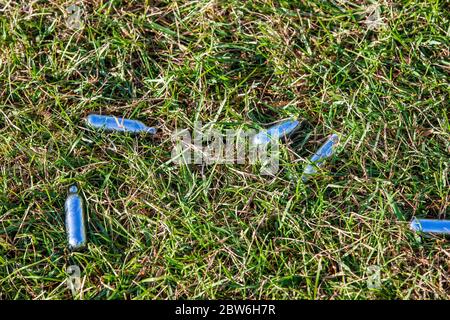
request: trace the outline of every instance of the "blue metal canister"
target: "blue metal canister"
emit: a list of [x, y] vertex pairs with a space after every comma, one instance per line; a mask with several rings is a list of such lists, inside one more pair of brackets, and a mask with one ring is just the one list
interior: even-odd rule
[[289, 119], [291, 120], [286, 120], [279, 123], [259, 132], [253, 136], [252, 141], [253, 145], [265, 145], [269, 143], [273, 139], [280, 139], [289, 135], [295, 131], [299, 127], [300, 121], [293, 119]]
[[311, 158], [309, 163], [305, 168], [302, 177], [302, 181], [305, 182], [309, 179], [309, 177], [317, 172], [317, 167], [320, 167], [326, 159], [331, 157], [334, 152], [334, 148], [337, 144], [339, 140], [338, 135], [332, 134], [327, 140]]
[[445, 234], [450, 234], [450, 220], [438, 219], [421, 219], [413, 218], [413, 219], [410, 224], [410, 227], [413, 231], [426, 233]]
[[99, 130], [112, 131], [124, 132], [135, 133], [145, 133], [156, 134], [156, 128], [147, 126], [143, 123], [141, 121], [112, 116], [108, 116], [95, 114], [91, 114], [87, 116], [86, 121], [88, 125], [95, 129]]
[[69, 249], [74, 250], [80, 249], [86, 245], [86, 231], [84, 210], [83, 201], [82, 197], [78, 193], [78, 189], [76, 185], [72, 185], [69, 189], [67, 197], [65, 203], [65, 222]]

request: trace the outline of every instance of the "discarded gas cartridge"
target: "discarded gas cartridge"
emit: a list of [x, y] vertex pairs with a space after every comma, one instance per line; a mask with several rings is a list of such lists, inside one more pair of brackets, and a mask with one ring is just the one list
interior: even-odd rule
[[139, 120], [135, 120], [112, 116], [108, 116], [95, 114], [90, 114], [86, 117], [86, 121], [88, 125], [95, 129], [113, 132], [116, 131], [120, 132], [139, 133], [143, 133], [156, 134], [156, 128], [147, 126]]
[[293, 133], [299, 127], [300, 121], [293, 119], [283, 121], [267, 129], [262, 130], [252, 137], [252, 141], [253, 145], [262, 145], [267, 144], [273, 139], [279, 139], [287, 136]]
[[86, 244], [86, 230], [84, 208], [83, 201], [82, 197], [78, 193], [78, 187], [75, 185], [73, 185], [69, 188], [67, 197], [65, 203], [65, 221], [68, 244], [70, 250], [75, 250], [83, 248]]
[[428, 233], [439, 234], [450, 234], [450, 220], [430, 219], [421, 219], [413, 218], [411, 222], [410, 223], [410, 229], [416, 232]]
[[338, 134], [332, 134], [327, 140], [319, 149], [310, 159], [310, 163], [305, 167], [302, 177], [302, 181], [305, 182], [309, 179], [309, 177], [317, 172], [317, 168], [321, 166], [326, 159], [331, 157], [334, 152], [334, 148], [337, 144], [339, 140]]

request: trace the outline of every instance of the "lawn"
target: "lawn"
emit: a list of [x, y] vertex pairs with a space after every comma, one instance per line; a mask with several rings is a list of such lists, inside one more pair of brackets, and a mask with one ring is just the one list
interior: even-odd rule
[[[450, 162], [449, 82], [450, 78], [450, 6], [448, 1], [238, 1], [234, 0], [128, 1], [0, 1], [0, 299], [433, 299], [450, 299], [450, 241], [442, 236], [418, 237], [407, 227], [411, 217], [450, 218], [449, 166]], [[220, 130], [242, 128], [258, 129], [287, 117], [298, 117], [302, 124], [297, 134], [284, 142], [280, 150], [280, 168], [274, 176], [261, 175], [258, 164], [201, 164], [177, 165], [171, 161], [172, 133], [179, 128], [192, 129], [195, 122], [211, 123]], [[86, 202], [88, 245], [84, 251], [68, 251], [64, 222], [64, 203], [69, 185], [77, 183]], [[83, 119], [91, 112], [137, 119], [158, 129], [156, 136], [98, 132], [87, 128]], [[340, 145], [315, 177], [305, 184], [300, 178], [309, 158], [332, 132], [340, 135]], [[75, 265], [81, 269], [81, 288], [74, 298], [67, 286], [67, 267]], [[374, 274], [380, 274], [378, 285], [370, 285]]]

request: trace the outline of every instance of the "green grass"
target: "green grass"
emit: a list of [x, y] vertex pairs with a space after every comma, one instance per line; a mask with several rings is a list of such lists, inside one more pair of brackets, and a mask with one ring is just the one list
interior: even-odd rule
[[[34, 1], [30, 7], [3, 1], [0, 10], [0, 299], [72, 299], [65, 282], [68, 265], [80, 265], [83, 285], [79, 299], [245, 298], [250, 299], [450, 299], [450, 242], [443, 237], [419, 239], [407, 229], [411, 217], [450, 218], [449, 201], [450, 125], [449, 121], [450, 15], [448, 1], [382, 1], [379, 7], [382, 23], [375, 29], [365, 23], [369, 1], [221, 1], [169, 1], [92, 1], [84, 3], [83, 28], [75, 31], [67, 28], [65, 9], [72, 3], [63, 1]], [[281, 169], [275, 177], [260, 176], [256, 165], [175, 166], [169, 162], [173, 145], [170, 134], [177, 128], [191, 128], [193, 121], [217, 121], [217, 128], [260, 126], [293, 115], [305, 120], [298, 141], [289, 141], [282, 149]], [[68, 185], [77, 181], [87, 202], [89, 248], [73, 254], [66, 247], [63, 208]], [[135, 118], [159, 128], [157, 137], [96, 133], [86, 129], [82, 120], [90, 111]], [[299, 180], [308, 158], [332, 131], [342, 134], [338, 153], [326, 163], [321, 174], [306, 185]], [[369, 289], [367, 283], [369, 266], [381, 267], [381, 289]]]

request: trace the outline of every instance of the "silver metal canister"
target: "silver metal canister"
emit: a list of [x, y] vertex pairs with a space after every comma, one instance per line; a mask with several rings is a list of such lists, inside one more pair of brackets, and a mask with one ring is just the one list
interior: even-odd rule
[[71, 185], [68, 191], [68, 195], [65, 202], [65, 222], [69, 249], [74, 250], [83, 248], [86, 244], [86, 230], [84, 208], [83, 201], [82, 197], [78, 193], [78, 187], [75, 185]]

